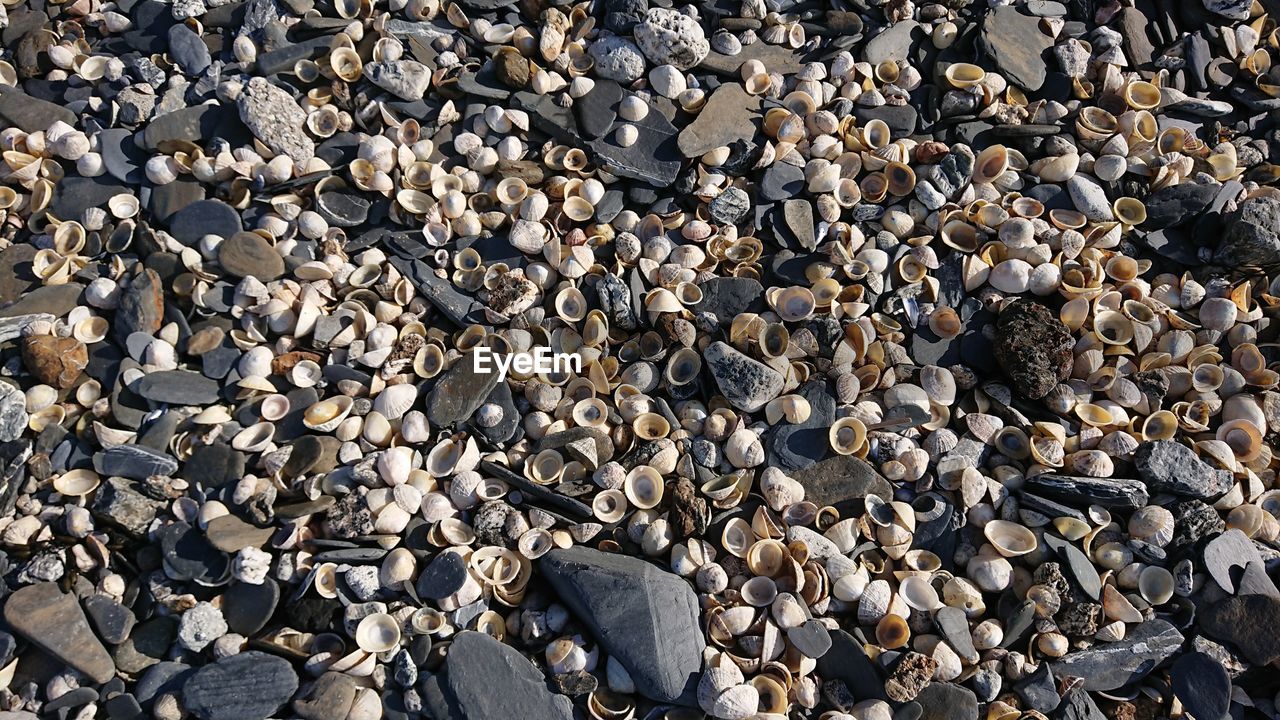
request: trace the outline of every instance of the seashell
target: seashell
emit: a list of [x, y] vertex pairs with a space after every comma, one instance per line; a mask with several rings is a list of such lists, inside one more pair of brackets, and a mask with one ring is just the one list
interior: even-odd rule
[[741, 586], [739, 593], [743, 601], [753, 607], [766, 607], [773, 603], [778, 593], [777, 584], [772, 578], [765, 576], [757, 576], [749, 579]]
[[1154, 606], [1162, 605], [1172, 598], [1174, 590], [1174, 577], [1168, 570], [1162, 567], [1152, 565], [1145, 567], [1142, 571], [1138, 581], [1139, 591], [1143, 597]]
[[1007, 559], [997, 554], [980, 554], [969, 560], [966, 566], [966, 577], [972, 580], [975, 585], [984, 592], [998, 592], [1008, 587], [1012, 579], [1012, 566]]
[[798, 322], [806, 319], [812, 315], [816, 307], [816, 301], [811, 290], [803, 287], [794, 286], [780, 290], [770, 298], [770, 303], [774, 309], [783, 320], [789, 322]]
[[860, 625], [878, 624], [888, 613], [892, 596], [892, 592], [888, 582], [882, 579], [877, 579], [867, 584], [863, 590], [858, 601], [857, 619]]
[[645, 440], [657, 440], [665, 437], [670, 433], [671, 427], [665, 417], [657, 413], [641, 413], [632, 422], [632, 427], [638, 437]]
[[372, 410], [379, 413], [387, 419], [392, 421], [401, 419], [412, 407], [418, 396], [418, 389], [414, 385], [405, 383], [388, 386], [373, 399]]
[[980, 623], [973, 628], [971, 635], [975, 649], [981, 652], [994, 649], [1002, 644], [1004, 636], [1002, 627], [999, 621], [995, 619], [988, 619]]
[[73, 469], [56, 476], [52, 482], [54, 490], [62, 495], [70, 497], [82, 497], [90, 494], [100, 485], [100, 478], [97, 473], [87, 469]]
[[307, 428], [321, 432], [330, 432], [337, 428], [346, 418], [350, 412], [353, 404], [352, 398], [341, 395], [312, 404], [304, 413], [303, 422]]
[[1151, 83], [1139, 80], [1135, 80], [1126, 85], [1121, 96], [1130, 107], [1139, 110], [1153, 110], [1161, 104], [1161, 91]]
[[833, 451], [842, 455], [849, 455], [856, 454], [865, 447], [867, 439], [867, 429], [864, 423], [856, 418], [850, 417], [844, 417], [838, 419], [829, 430], [829, 441]]
[[1145, 204], [1136, 198], [1128, 197], [1120, 197], [1112, 204], [1112, 211], [1117, 220], [1128, 226], [1140, 225], [1146, 221], [1147, 215]]
[[979, 66], [967, 63], [951, 63], [944, 72], [944, 77], [953, 87], [963, 90], [980, 84], [986, 78], [986, 72]]
[[1010, 158], [1008, 149], [1004, 145], [996, 144], [983, 149], [978, 155], [974, 163], [973, 182], [978, 184], [985, 183], [990, 183], [1002, 175], [1009, 166]]
[[653, 467], [646, 465], [638, 465], [627, 474], [624, 486], [626, 499], [633, 505], [641, 509], [646, 510], [656, 507], [662, 500], [665, 488], [663, 478]]
[[905, 647], [911, 638], [911, 631], [906, 619], [894, 614], [887, 614], [882, 617], [876, 625], [875, 632], [877, 644], [886, 649], [892, 650]]
[[387, 613], [374, 613], [363, 618], [357, 627], [355, 637], [357, 646], [365, 652], [376, 654], [390, 651], [398, 647], [401, 637], [400, 622]]

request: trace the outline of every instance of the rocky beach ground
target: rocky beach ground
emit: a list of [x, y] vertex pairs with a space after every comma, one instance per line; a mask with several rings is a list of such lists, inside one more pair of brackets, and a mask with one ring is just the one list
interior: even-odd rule
[[1243, 720], [1280, 717], [1280, 494], [1276, 439], [1280, 426], [1280, 74], [1277, 0], [706, 0], [521, 0], [4, 0], [0, 5], [0, 720], [377, 720], [697, 720]]

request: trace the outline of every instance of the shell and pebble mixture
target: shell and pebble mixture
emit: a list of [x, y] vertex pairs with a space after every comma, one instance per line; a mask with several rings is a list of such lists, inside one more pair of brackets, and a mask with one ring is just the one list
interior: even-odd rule
[[1280, 426], [1280, 136], [1280, 4], [1274, 0], [708, 1], [674, 8], [668, 0], [279, 0], [3, 0], [0, 32], [0, 719], [690, 719], [928, 720], [1278, 718], [1280, 506], [1275, 438]]

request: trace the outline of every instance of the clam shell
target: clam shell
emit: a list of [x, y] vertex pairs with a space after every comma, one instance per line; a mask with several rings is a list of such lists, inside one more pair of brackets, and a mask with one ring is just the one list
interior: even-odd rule
[[86, 469], [73, 469], [55, 477], [52, 482], [53, 487], [59, 494], [70, 497], [80, 497], [88, 495], [94, 491], [100, 484], [100, 478], [97, 473]]
[[401, 623], [387, 613], [374, 613], [363, 618], [357, 627], [355, 638], [357, 646], [362, 650], [369, 653], [376, 654], [390, 651], [399, 646], [401, 635]]

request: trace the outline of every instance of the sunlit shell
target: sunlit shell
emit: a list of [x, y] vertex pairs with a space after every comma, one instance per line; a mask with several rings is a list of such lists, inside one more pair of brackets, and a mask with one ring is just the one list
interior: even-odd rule
[[650, 509], [655, 507], [662, 501], [665, 487], [662, 476], [653, 467], [646, 465], [641, 465], [634, 468], [627, 474], [624, 487], [626, 497], [631, 504], [641, 509]]
[[1002, 520], [991, 520], [983, 527], [983, 534], [1004, 557], [1014, 557], [1027, 554], [1035, 550], [1038, 544], [1035, 534], [1029, 529], [1016, 523]]
[[341, 395], [312, 404], [304, 413], [303, 422], [306, 427], [319, 432], [329, 432], [337, 428], [350, 412], [353, 404], [352, 397]]
[[363, 618], [357, 627], [355, 637], [357, 646], [366, 652], [373, 653], [383, 653], [398, 647], [401, 639], [400, 622], [387, 613], [374, 613]]
[[829, 430], [829, 440], [832, 450], [841, 455], [850, 455], [858, 453], [866, 444], [867, 436], [866, 425], [859, 419], [852, 417], [843, 417], [834, 422]]
[[981, 67], [968, 63], [951, 63], [944, 72], [944, 76], [951, 85], [958, 89], [967, 89], [980, 83], [985, 79], [986, 73]]
[[997, 144], [983, 149], [976, 158], [974, 166], [973, 183], [990, 183], [1003, 174], [1009, 165], [1009, 152], [1005, 146]]
[[60, 494], [71, 497], [79, 497], [89, 495], [100, 485], [100, 478], [97, 473], [86, 469], [73, 469], [59, 475], [52, 481], [53, 488]]

